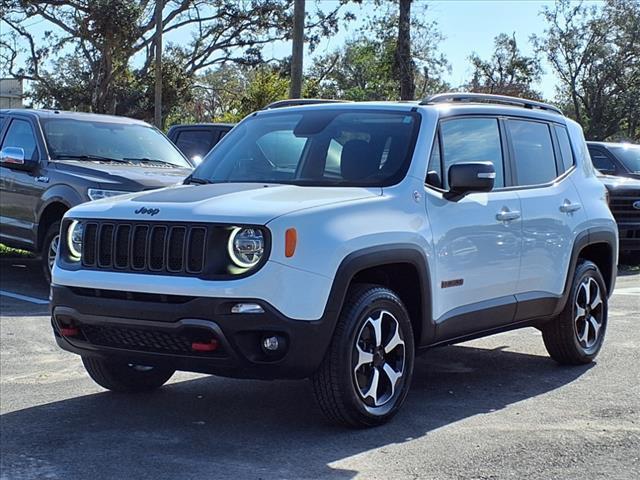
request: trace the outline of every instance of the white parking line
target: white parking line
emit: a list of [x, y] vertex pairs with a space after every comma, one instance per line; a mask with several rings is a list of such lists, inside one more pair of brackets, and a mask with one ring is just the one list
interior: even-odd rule
[[23, 295], [11, 292], [0, 290], [0, 295], [29, 302], [40, 305], [45, 305], [49, 304], [49, 301], [38, 298]]

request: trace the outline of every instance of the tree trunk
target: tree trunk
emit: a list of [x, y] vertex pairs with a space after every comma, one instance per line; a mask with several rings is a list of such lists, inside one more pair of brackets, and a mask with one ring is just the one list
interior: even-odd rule
[[412, 0], [399, 0], [399, 18], [398, 37], [395, 58], [395, 69], [400, 85], [400, 96], [401, 100], [413, 100], [415, 95], [414, 70], [414, 64], [411, 52], [411, 40], [410, 36], [411, 26], [411, 16], [410, 9]]
[[154, 122], [157, 128], [162, 129], [162, 40], [163, 22], [162, 15], [164, 0], [156, 0], [155, 13], [156, 28], [155, 35], [155, 76], [154, 109]]
[[289, 98], [300, 98], [302, 94], [303, 60], [304, 38], [305, 0], [295, 0], [294, 5], [294, 11], [292, 41], [291, 79], [290, 85]]

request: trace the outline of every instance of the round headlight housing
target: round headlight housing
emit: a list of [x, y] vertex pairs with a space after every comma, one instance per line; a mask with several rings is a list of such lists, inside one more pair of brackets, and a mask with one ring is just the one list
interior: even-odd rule
[[79, 260], [82, 254], [82, 250], [84, 227], [83, 223], [75, 220], [69, 225], [67, 236], [67, 245], [71, 258], [75, 260]]
[[263, 257], [265, 248], [265, 239], [262, 231], [256, 228], [235, 227], [232, 231], [229, 237], [228, 246], [228, 252], [231, 259], [236, 266], [243, 268], [251, 268], [257, 265]]

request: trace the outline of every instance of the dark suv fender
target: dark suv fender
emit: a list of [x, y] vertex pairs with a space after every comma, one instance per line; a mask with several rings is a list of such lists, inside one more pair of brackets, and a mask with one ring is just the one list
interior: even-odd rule
[[[415, 268], [419, 281], [421, 318], [412, 318], [412, 323], [419, 322], [420, 338], [416, 338], [416, 347], [428, 345], [435, 335], [435, 325], [432, 319], [431, 288], [431, 283], [427, 257], [422, 249], [416, 245], [400, 243], [377, 246], [367, 248], [353, 252], [343, 259], [337, 270], [322, 318], [329, 320], [331, 333], [331, 338], [344, 303], [349, 286], [359, 272], [375, 267], [382, 267], [394, 264], [408, 264]], [[393, 285], [389, 285], [392, 290]]]
[[66, 185], [60, 184], [53, 186], [44, 192], [40, 200], [36, 210], [35, 237], [37, 241], [36, 249], [39, 251], [42, 246], [41, 243], [47, 229], [54, 222], [47, 219], [43, 219], [49, 207], [56, 204], [63, 205], [67, 210], [84, 202], [85, 201], [76, 190]]

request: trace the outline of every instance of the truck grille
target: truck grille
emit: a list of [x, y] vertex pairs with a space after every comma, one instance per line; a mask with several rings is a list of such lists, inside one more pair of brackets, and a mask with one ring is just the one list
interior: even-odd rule
[[640, 210], [633, 207], [633, 203], [640, 200], [640, 190], [614, 190], [610, 192], [610, 209], [617, 222], [627, 223], [626, 222], [640, 222]]
[[196, 275], [202, 273], [205, 267], [205, 259], [208, 230], [205, 225], [176, 224], [121, 223], [99, 222], [86, 222], [84, 230], [82, 263], [84, 267], [144, 273], [176, 273]]

